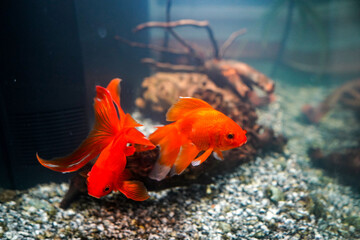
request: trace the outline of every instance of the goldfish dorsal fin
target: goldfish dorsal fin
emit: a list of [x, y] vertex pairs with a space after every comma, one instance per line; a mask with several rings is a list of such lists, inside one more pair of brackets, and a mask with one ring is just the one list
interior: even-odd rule
[[184, 114], [188, 113], [190, 111], [200, 108], [211, 108], [213, 107], [206, 102], [200, 99], [189, 97], [180, 97], [180, 98], [168, 111], [166, 115], [166, 120], [169, 121], [175, 121], [179, 119], [184, 116]]
[[120, 85], [121, 79], [117, 78], [116, 78], [112, 80], [111, 81], [108, 85], [106, 89], [110, 92], [111, 96], [117, 105], [118, 104], [120, 107]]
[[108, 85], [106, 89], [110, 92], [111, 97], [113, 100], [118, 111], [120, 118], [120, 122], [122, 123], [124, 122], [125, 114], [122, 108], [121, 109], [120, 96], [120, 89], [121, 91], [120, 82], [123, 81], [119, 78], [114, 78], [116, 79], [112, 79], [110, 83]]

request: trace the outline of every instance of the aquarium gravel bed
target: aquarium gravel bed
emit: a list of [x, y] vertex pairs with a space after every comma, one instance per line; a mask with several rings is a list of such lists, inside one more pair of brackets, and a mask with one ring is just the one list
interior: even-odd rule
[[[314, 146], [329, 150], [356, 145], [356, 137], [351, 137], [351, 123], [356, 120], [350, 111], [337, 115], [336, 111], [317, 126], [307, 125], [299, 121], [299, 112], [303, 103], [307, 101], [318, 102], [326, 96], [330, 90], [319, 87], [308, 87], [300, 88], [284, 83], [277, 83], [277, 100], [266, 109], [259, 110], [259, 123], [271, 126], [275, 131], [288, 137], [289, 141], [283, 153], [269, 153], [257, 157], [255, 161], [243, 165], [230, 174], [217, 178], [215, 183], [207, 186], [197, 185], [176, 188], [159, 192], [150, 192], [151, 198], [144, 202], [135, 202], [127, 199], [119, 193], [111, 194], [99, 200], [85, 196], [65, 210], [58, 207], [61, 200], [68, 188], [68, 184], [45, 184], [23, 191], [0, 190], [0, 238], [9, 239], [103, 239], [107, 238], [126, 239], [311, 239], [349, 239], [360, 238], [360, 196], [351, 187], [342, 185], [335, 179], [328, 176], [321, 170], [312, 167], [306, 153], [309, 146]], [[342, 139], [335, 134], [341, 131], [345, 134], [349, 133], [348, 137]], [[345, 114], [347, 122], [342, 121]]]

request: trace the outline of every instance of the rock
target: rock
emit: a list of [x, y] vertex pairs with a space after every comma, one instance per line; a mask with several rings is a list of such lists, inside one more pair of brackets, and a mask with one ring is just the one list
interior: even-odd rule
[[284, 195], [281, 189], [278, 188], [273, 186], [268, 186], [265, 191], [265, 195], [274, 203], [276, 204], [280, 201], [283, 201], [284, 199]]

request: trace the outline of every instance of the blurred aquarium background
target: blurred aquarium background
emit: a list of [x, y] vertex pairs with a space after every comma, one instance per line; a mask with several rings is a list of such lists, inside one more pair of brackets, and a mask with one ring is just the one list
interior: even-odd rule
[[[0, 188], [24, 189], [40, 183], [66, 181], [70, 175], [58, 174], [43, 167], [36, 161], [35, 153], [40, 152], [44, 158], [66, 155], [73, 150], [86, 137], [93, 122], [92, 101], [95, 94], [95, 85], [105, 86], [112, 78], [119, 77], [123, 79], [121, 96], [123, 109], [130, 113], [135, 110], [135, 100], [140, 92], [141, 81], [153, 72], [148, 66], [141, 63], [142, 58], [151, 57], [156, 58], [159, 54], [148, 49], [131, 47], [116, 40], [117, 35], [132, 41], [148, 44], [163, 44], [164, 29], [152, 29], [135, 33], [131, 30], [139, 24], [149, 21], [165, 21], [166, 0], [140, 0], [126, 1], [118, 0], [96, 1], [47, 0], [43, 1], [6, 1], [2, 10], [3, 30], [1, 38], [2, 76], [0, 88], [1, 122]], [[226, 58], [245, 62], [271, 78], [282, 88], [289, 86], [297, 88], [300, 95], [307, 86], [320, 86], [332, 90], [348, 81], [360, 78], [360, 2], [356, 0], [335, 1], [331, 0], [308, 1], [302, 0], [261, 0], [257, 1], [243, 0], [173, 0], [172, 5], [171, 20], [186, 19], [207, 20], [211, 26], [216, 40], [221, 44], [235, 31], [245, 28], [247, 33], [239, 37], [226, 53]], [[176, 30], [179, 35], [203, 49], [206, 54], [210, 54], [211, 45], [205, 29], [185, 27]], [[318, 103], [324, 98], [315, 96], [297, 104]], [[300, 108], [290, 110], [299, 112], [298, 121], [303, 121]], [[346, 139], [339, 130], [338, 138]], [[353, 132], [360, 132], [356, 125]], [[284, 108], [283, 115], [288, 114]]]

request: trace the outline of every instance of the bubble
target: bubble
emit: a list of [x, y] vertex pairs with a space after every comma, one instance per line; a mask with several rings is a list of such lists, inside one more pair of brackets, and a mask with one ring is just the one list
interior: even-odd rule
[[107, 35], [107, 30], [105, 28], [101, 27], [100, 27], [98, 29], [98, 34], [100, 37], [101, 38], [105, 38]]

